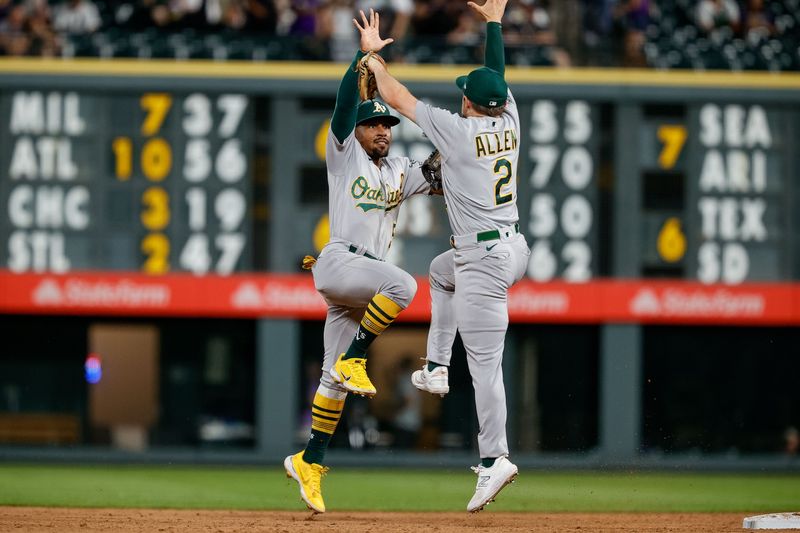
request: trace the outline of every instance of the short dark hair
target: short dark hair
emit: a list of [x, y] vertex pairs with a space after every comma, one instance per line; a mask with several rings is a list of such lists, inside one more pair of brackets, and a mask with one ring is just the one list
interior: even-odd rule
[[499, 117], [503, 112], [505, 108], [505, 105], [500, 106], [496, 107], [489, 107], [478, 104], [471, 100], [470, 101], [471, 104], [476, 111], [484, 115], [494, 118]]

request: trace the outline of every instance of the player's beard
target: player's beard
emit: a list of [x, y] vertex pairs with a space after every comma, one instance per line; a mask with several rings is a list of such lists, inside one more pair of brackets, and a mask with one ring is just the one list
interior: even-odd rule
[[391, 143], [387, 141], [385, 147], [378, 145], [377, 143], [373, 145], [369, 155], [374, 160], [376, 160], [387, 156], [389, 152]]

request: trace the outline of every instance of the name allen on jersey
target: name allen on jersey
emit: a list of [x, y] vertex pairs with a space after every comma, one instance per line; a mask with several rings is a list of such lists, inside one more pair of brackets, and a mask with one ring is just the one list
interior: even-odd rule
[[481, 133], [475, 137], [476, 159], [486, 156], [493, 156], [505, 152], [515, 150], [517, 146], [517, 137], [516, 132], [512, 129], [506, 129], [501, 132]]

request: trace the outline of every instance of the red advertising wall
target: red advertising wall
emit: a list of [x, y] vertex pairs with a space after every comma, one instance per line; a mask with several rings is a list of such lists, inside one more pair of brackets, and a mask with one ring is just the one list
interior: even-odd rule
[[[327, 305], [315, 290], [311, 275], [242, 275], [197, 277], [190, 274], [151, 276], [138, 273], [122, 273], [16, 274], [0, 270], [0, 314], [78, 314], [132, 316], [156, 316], [324, 319]], [[800, 325], [800, 284], [790, 283], [726, 285], [709, 285], [683, 281], [601, 280], [578, 284], [560, 282], [540, 284], [526, 280], [517, 284], [509, 294], [510, 321], [518, 323], [623, 323], [733, 325]], [[401, 320], [424, 322], [430, 319], [430, 299], [427, 279], [420, 276], [418, 293], [411, 306], [401, 316]]]

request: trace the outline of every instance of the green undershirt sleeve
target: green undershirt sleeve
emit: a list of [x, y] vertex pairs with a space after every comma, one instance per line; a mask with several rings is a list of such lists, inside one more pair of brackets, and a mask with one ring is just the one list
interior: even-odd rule
[[498, 72], [504, 76], [505, 66], [505, 53], [502, 34], [502, 27], [500, 23], [494, 22], [487, 22], [487, 30], [485, 52], [485, 66], [490, 68]]
[[357, 113], [359, 97], [357, 87], [358, 81], [357, 66], [358, 62], [365, 54], [359, 50], [343, 77], [338, 90], [336, 103], [331, 123], [331, 127], [332, 131], [339, 143], [342, 143], [354, 129]]

